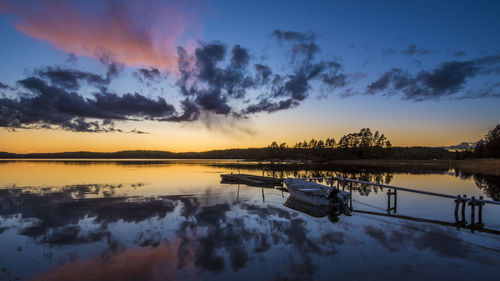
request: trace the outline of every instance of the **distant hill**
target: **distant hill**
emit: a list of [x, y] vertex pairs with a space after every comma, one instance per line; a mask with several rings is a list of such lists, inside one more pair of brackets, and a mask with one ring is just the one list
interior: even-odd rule
[[237, 159], [260, 160], [278, 159], [283, 160], [311, 160], [320, 162], [333, 160], [354, 159], [412, 159], [417, 160], [440, 159], [453, 159], [455, 154], [443, 148], [431, 147], [396, 147], [384, 148], [380, 147], [354, 148], [313, 148], [266, 147], [262, 148], [229, 149], [221, 150], [216, 150], [201, 152], [186, 152], [178, 153], [166, 151], [157, 151], [141, 150], [110, 152], [89, 152], [85, 151], [73, 152], [47, 153], [39, 153], [17, 154], [2, 152], [0, 154], [0, 158], [7, 159], [48, 159], [52, 158], [63, 159]]
[[17, 155], [12, 153], [2, 152], [0, 150], [0, 158], [11, 158], [16, 156]]
[[457, 151], [472, 150], [476, 146], [477, 142], [463, 142], [461, 143], [456, 145], [446, 146], [442, 146], [440, 147], [448, 150], [451, 151], [459, 150]]

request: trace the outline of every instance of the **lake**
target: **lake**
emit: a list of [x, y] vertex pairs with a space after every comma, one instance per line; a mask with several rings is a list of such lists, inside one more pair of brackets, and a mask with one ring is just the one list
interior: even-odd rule
[[[388, 202], [387, 190], [365, 185], [354, 185], [352, 193], [352, 216], [335, 214], [318, 208], [311, 208], [290, 199], [288, 193], [280, 189], [221, 184], [221, 173], [242, 173], [280, 177], [302, 177], [339, 176], [452, 195], [482, 196], [489, 200], [500, 200], [500, 176], [473, 174], [441, 167], [397, 165], [382, 167], [354, 166], [305, 167], [298, 165], [268, 165], [230, 160], [141, 160], [45, 161], [23, 160], [19, 161], [0, 161], [0, 280], [295, 280], [468, 280], [472, 279], [495, 280], [500, 272], [500, 205], [485, 205], [482, 214], [483, 228], [471, 229], [466, 227], [471, 221], [469, 205], [465, 211], [465, 223], [457, 227], [453, 199], [397, 191], [396, 211], [386, 209], [394, 207], [394, 194]], [[348, 191], [349, 185], [334, 183]]]

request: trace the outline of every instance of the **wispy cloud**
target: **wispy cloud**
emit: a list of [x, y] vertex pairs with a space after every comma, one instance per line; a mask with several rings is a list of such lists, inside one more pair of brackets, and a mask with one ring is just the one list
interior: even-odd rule
[[165, 70], [176, 68], [177, 61], [177, 45], [182, 44], [181, 39], [183, 35], [194, 21], [194, 11], [187, 9], [185, 3], [178, 1], [101, 1], [90, 10], [86, 7], [84, 2], [80, 4], [74, 1], [26, 1], [3, 1], [2, 11], [15, 14], [21, 19], [15, 24], [17, 29], [30, 36], [48, 42], [54, 46], [70, 53], [99, 58], [106, 55], [119, 62], [133, 66], [150, 66]]

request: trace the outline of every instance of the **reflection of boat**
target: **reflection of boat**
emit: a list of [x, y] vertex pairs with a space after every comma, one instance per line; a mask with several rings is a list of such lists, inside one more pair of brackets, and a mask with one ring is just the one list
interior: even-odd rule
[[288, 178], [283, 181], [291, 195], [297, 199], [306, 203], [314, 205], [323, 206], [335, 206], [344, 209], [348, 204], [351, 195], [349, 192], [341, 191], [334, 187], [330, 187], [316, 183], [304, 180], [291, 178]]
[[284, 204], [284, 206], [304, 213], [314, 217], [319, 217], [317, 218], [323, 217], [329, 214], [332, 210], [332, 209], [336, 209], [329, 206], [321, 205], [313, 205], [306, 203], [303, 201], [299, 200], [292, 196], [290, 196]]
[[287, 200], [284, 204], [284, 206], [297, 211], [304, 213], [313, 217], [319, 218], [327, 216], [330, 221], [334, 223], [338, 221], [338, 217], [340, 213], [339, 208], [335, 206], [315, 205], [308, 204], [303, 201], [299, 200], [292, 196], [289, 196]]

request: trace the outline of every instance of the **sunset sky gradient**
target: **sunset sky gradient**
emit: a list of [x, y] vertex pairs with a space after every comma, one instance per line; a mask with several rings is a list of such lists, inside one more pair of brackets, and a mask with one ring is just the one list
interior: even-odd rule
[[273, 141], [292, 143], [313, 138], [339, 137], [366, 127], [383, 132], [395, 146], [438, 146], [477, 141], [500, 121], [500, 4], [495, 1], [314, 1], [125, 1], [18, 1], [0, 0], [0, 62], [0, 151], [23, 153], [90, 150], [95, 151], [113, 151], [134, 149], [188, 151], [266, 146]]

